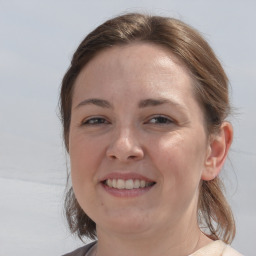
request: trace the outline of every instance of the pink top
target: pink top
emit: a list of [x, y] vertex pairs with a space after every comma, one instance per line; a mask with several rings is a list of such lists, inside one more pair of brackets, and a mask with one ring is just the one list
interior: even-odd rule
[[222, 240], [217, 240], [203, 247], [192, 254], [188, 256], [241, 256], [243, 255], [239, 253], [228, 245], [221, 241]]

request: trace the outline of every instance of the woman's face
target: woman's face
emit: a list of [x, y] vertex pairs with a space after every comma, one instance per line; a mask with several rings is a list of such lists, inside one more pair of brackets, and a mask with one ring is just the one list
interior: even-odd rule
[[194, 95], [193, 90], [192, 80], [187, 70], [176, 57], [165, 49], [152, 44], [142, 43], [137, 43], [124, 46], [115, 46], [102, 52], [89, 62], [79, 75], [75, 83], [73, 99], [69, 141], [72, 181], [75, 194], [80, 205], [87, 215], [96, 222], [97, 230], [102, 229], [122, 233], [130, 233], [154, 231], [173, 227], [184, 221], [191, 222], [197, 220], [197, 205], [199, 184], [204, 171], [207, 154], [208, 142], [205, 130], [203, 113]]

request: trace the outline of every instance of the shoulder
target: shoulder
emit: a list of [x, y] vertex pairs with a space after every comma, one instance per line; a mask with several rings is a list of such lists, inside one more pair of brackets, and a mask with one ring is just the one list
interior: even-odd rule
[[223, 256], [244, 256], [238, 252], [228, 245], [227, 245], [223, 252]]
[[191, 256], [243, 256], [243, 255], [239, 253], [228, 245], [221, 241], [222, 240], [216, 240], [218, 241], [214, 241], [207, 245], [203, 247], [197, 251], [190, 255]]
[[96, 241], [93, 242], [77, 249], [76, 250], [66, 254], [62, 255], [63, 256], [86, 256], [86, 253], [90, 251], [89, 250], [96, 244]]

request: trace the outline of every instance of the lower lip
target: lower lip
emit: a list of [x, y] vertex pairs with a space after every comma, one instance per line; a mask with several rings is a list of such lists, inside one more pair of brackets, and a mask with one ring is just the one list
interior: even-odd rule
[[142, 195], [146, 193], [154, 187], [154, 185], [152, 186], [142, 188], [134, 189], [118, 189], [109, 187], [106, 185], [102, 183], [101, 184], [102, 186], [105, 191], [113, 196], [118, 197], [136, 197]]

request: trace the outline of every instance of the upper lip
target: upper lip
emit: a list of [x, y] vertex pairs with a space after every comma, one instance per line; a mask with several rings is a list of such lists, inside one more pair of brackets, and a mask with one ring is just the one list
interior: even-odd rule
[[112, 172], [112, 173], [105, 175], [102, 179], [101, 177], [100, 182], [107, 181], [105, 180], [112, 179], [117, 179], [130, 180], [128, 179], [137, 180], [135, 179], [141, 180], [145, 180], [147, 182], [155, 182], [155, 181], [143, 175], [136, 173], [130, 172], [126, 173], [122, 172]]

